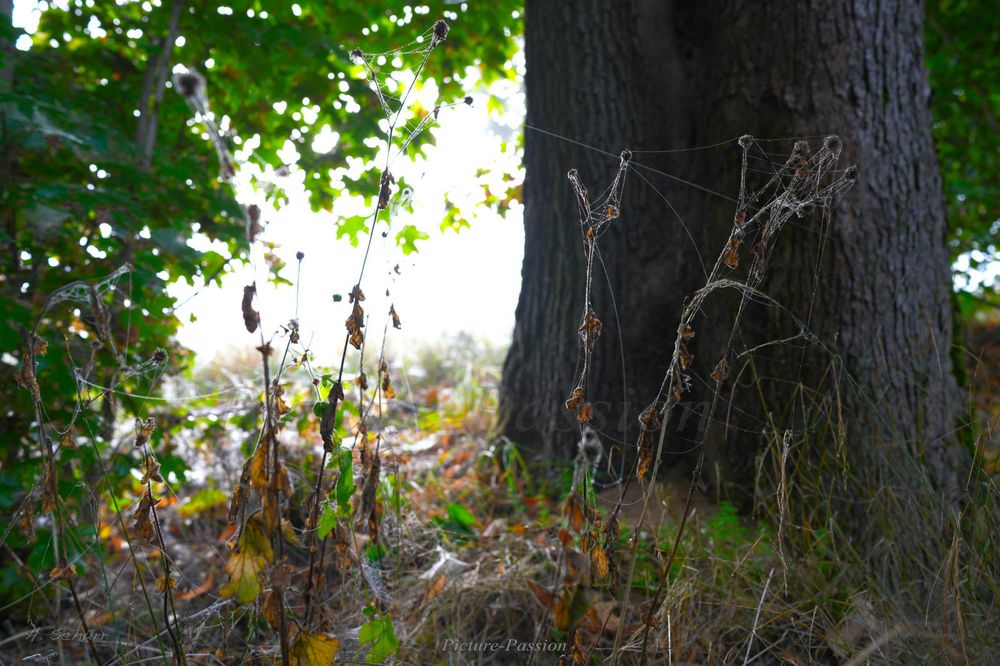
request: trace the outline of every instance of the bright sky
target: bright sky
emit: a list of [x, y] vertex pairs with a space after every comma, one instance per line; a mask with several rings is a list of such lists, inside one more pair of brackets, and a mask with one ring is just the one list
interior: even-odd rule
[[[468, 79], [474, 104], [442, 109], [434, 132], [436, 145], [425, 148], [426, 157], [416, 162], [396, 160], [390, 170], [411, 185], [413, 213], [396, 212], [387, 238], [381, 237], [386, 224], [378, 224], [362, 282], [371, 341], [379, 340], [392, 302], [404, 324], [389, 336], [394, 346], [405, 348], [413, 341], [433, 341], [462, 330], [500, 345], [509, 342], [519, 288], [523, 238], [520, 203], [515, 204], [504, 218], [476, 203], [482, 200], [484, 180], [494, 194], [503, 195], [502, 172], [519, 172], [520, 157], [514, 152], [514, 132], [524, 115], [523, 94], [510, 82], [495, 84], [490, 92], [506, 99], [506, 113], [492, 119], [486, 108], [487, 91], [475, 90], [475, 78]], [[287, 264], [281, 274], [299, 285], [298, 317], [303, 341], [309, 343], [321, 364], [339, 358], [349, 307], [346, 297], [359, 276], [366, 237], [355, 248], [344, 238], [336, 239], [336, 214], [311, 212], [302, 185], [301, 171], [282, 180], [290, 194], [290, 204], [264, 218], [269, 222], [260, 239], [276, 243], [274, 253]], [[296, 289], [266, 284], [260, 244], [256, 247], [257, 267], [242, 267], [224, 278], [222, 287], [176, 284], [170, 290], [183, 304], [177, 315], [186, 322], [179, 336], [181, 343], [205, 355], [255, 341], [243, 329], [240, 306], [244, 285], [257, 280], [259, 308], [266, 332], [296, 316]], [[470, 213], [470, 227], [459, 232], [439, 230], [446, 193], [449, 201]], [[414, 224], [432, 237], [418, 243], [419, 251], [405, 256], [394, 242], [395, 233], [403, 224]], [[334, 208], [348, 216], [370, 211], [358, 201], [346, 200]], [[305, 253], [300, 280], [296, 280], [296, 252]], [[241, 197], [245, 203], [260, 201], [241, 186]], [[428, 84], [420, 95], [432, 100], [436, 87]], [[202, 236], [192, 243], [197, 247], [211, 248]], [[476, 177], [482, 169], [492, 169], [495, 176]], [[380, 149], [375, 162], [381, 163], [385, 156]], [[343, 295], [340, 302], [333, 301], [333, 294]]]

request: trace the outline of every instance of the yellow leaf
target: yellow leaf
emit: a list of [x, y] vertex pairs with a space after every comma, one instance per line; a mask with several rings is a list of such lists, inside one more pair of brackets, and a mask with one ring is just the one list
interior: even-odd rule
[[609, 572], [609, 568], [607, 556], [603, 548], [599, 545], [595, 545], [590, 553], [591, 557], [592, 571], [597, 578], [602, 579], [606, 577]]
[[259, 596], [262, 587], [260, 579], [260, 575], [264, 568], [274, 560], [273, 551], [265, 532], [260, 514], [255, 514], [249, 518], [240, 536], [237, 548], [231, 555], [225, 566], [226, 571], [230, 577], [230, 581], [219, 591], [223, 596], [235, 598], [238, 603], [244, 604], [252, 602]]
[[331, 666], [341, 644], [338, 639], [323, 633], [311, 634], [305, 631], [300, 631], [296, 636], [291, 646], [289, 654], [289, 666]]

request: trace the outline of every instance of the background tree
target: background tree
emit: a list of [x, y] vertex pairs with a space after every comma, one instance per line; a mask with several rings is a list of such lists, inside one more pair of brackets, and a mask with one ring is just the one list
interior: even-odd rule
[[[988, 4], [971, 0], [936, 0], [925, 3], [927, 62], [933, 94], [932, 101], [933, 130], [948, 209], [952, 256], [966, 255], [969, 269], [960, 267], [955, 271], [961, 282], [974, 285], [977, 281], [970, 270], [982, 270], [998, 260], [997, 238], [1000, 233], [1000, 191], [997, 187], [997, 175], [1000, 171], [1000, 99], [996, 92], [1000, 74], [1000, 60], [993, 55], [1000, 52], [1000, 19]], [[997, 292], [1000, 283], [994, 282], [956, 291], [959, 312], [964, 319], [977, 312], [989, 312], [998, 306]]]
[[[740, 166], [735, 137], [745, 132], [760, 137], [810, 137], [815, 144], [833, 132], [842, 138], [847, 162], [861, 166], [857, 186], [838, 204], [827, 230], [818, 216], [788, 230], [775, 247], [762, 289], [803, 320], [823, 345], [730, 360], [730, 379], [753, 390], [737, 390], [725, 416], [729, 426], [709, 435], [723, 480], [748, 491], [763, 440], [760, 425], [774, 415], [805, 429], [815, 452], [823, 442], [846, 453], [852, 466], [907, 490], [923, 489], [927, 472], [937, 488], [952, 495], [960, 489], [966, 457], [954, 434], [961, 425], [962, 405], [950, 358], [952, 319], [947, 231], [932, 134], [928, 87], [922, 48], [923, 17], [919, 5], [893, 2], [859, 8], [845, 1], [812, 5], [784, 1], [751, 8], [735, 3], [688, 4], [590, 1], [568, 5], [527, 0], [525, 18], [527, 125], [525, 140], [525, 259], [517, 322], [504, 374], [502, 405], [506, 434], [557, 456], [568, 457], [578, 435], [562, 405], [575, 381], [584, 266], [566, 172], [574, 167], [595, 192], [610, 184], [622, 147], [638, 151], [727, 143], [710, 150], [634, 156], [643, 165], [630, 171], [621, 215], [601, 243], [610, 289], [595, 277], [595, 309], [605, 324], [591, 376], [597, 399], [617, 403], [598, 414], [607, 440], [635, 441], [636, 416], [661, 386], [683, 300], [704, 283], [701, 259], [712, 260], [730, 230], [735, 206], [723, 197], [658, 175], [654, 168], [732, 196], [739, 190]], [[733, 301], [723, 301], [700, 316], [693, 345], [695, 383], [691, 400], [701, 400], [731, 326]], [[745, 316], [737, 351], [799, 335], [798, 326], [774, 308], [758, 307]], [[702, 436], [690, 427], [673, 437], [675, 450], [687, 449]], [[603, 148], [605, 155], [555, 135]], [[630, 390], [622, 399], [623, 369]], [[614, 347], [621, 336], [624, 360]], [[686, 232], [671, 209], [685, 218]]]

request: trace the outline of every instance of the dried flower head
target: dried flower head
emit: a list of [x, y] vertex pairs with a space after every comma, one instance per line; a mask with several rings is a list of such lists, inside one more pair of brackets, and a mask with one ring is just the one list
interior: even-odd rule
[[431, 45], [433, 48], [445, 40], [448, 34], [450, 27], [446, 21], [439, 19], [434, 23], [433, 30], [433, 37]]
[[183, 72], [179, 72], [174, 75], [174, 84], [179, 93], [187, 99], [202, 98], [205, 93], [206, 83], [204, 77], [194, 70], [188, 70]]

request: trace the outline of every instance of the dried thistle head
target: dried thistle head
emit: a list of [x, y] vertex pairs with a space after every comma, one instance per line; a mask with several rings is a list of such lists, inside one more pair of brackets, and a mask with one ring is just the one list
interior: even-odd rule
[[593, 466], [598, 464], [603, 454], [603, 448], [599, 438], [595, 430], [588, 425], [584, 427], [581, 434], [581, 438], [578, 444], [579, 455], [583, 463]]
[[446, 38], [450, 28], [449, 24], [442, 19], [438, 19], [434, 24], [433, 29], [433, 36], [431, 46], [434, 47], [443, 42]]
[[194, 70], [188, 70], [175, 73], [173, 79], [174, 84], [179, 93], [186, 99], [190, 100], [203, 98], [205, 94], [206, 84], [204, 77]]

